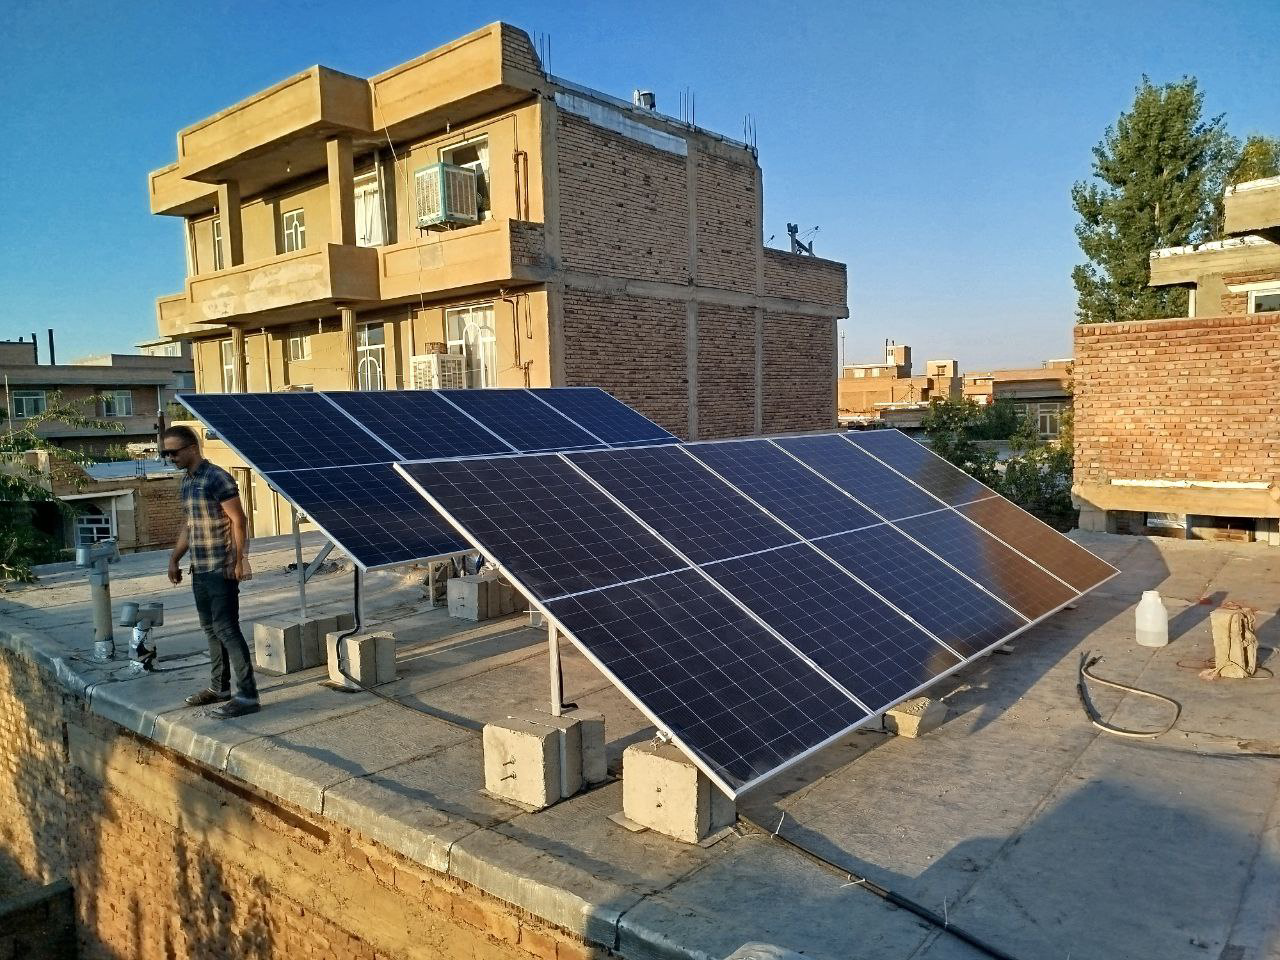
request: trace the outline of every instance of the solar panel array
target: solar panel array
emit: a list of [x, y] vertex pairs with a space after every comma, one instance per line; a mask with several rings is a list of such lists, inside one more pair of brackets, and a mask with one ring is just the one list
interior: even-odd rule
[[496, 457], [549, 450], [579, 450], [678, 442], [676, 437], [598, 388], [523, 389], [233, 394], [181, 394], [178, 400], [365, 570], [468, 552], [473, 548], [391, 467], [394, 461], [483, 456]]
[[529, 456], [398, 463], [395, 467], [477, 548], [506, 573], [639, 707], [731, 795], [739, 794], [869, 720], [1064, 606], [1117, 571], [898, 431], [626, 448], [573, 450]]

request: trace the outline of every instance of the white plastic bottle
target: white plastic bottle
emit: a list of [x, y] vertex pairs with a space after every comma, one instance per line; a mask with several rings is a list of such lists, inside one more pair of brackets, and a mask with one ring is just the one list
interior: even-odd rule
[[1148, 590], [1143, 592], [1142, 597], [1136, 609], [1136, 638], [1138, 644], [1149, 647], [1161, 647], [1168, 644], [1168, 613], [1157, 590]]

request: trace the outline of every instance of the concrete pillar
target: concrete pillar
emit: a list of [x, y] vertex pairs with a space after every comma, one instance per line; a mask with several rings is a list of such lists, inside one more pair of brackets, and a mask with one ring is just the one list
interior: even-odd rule
[[243, 233], [241, 211], [241, 197], [238, 181], [231, 180], [218, 183], [217, 203], [222, 233], [224, 269], [244, 264]]
[[347, 368], [347, 388], [353, 390], [357, 388], [358, 382], [355, 313], [353, 309], [344, 307], [339, 310], [343, 337]]
[[354, 174], [352, 140], [349, 135], [330, 138], [326, 143], [331, 233], [332, 242], [348, 245], [356, 245], [356, 234], [354, 200]]
[[231, 334], [233, 369], [233, 377], [232, 392], [245, 392], [247, 388], [247, 365], [244, 328], [234, 326], [230, 328]]

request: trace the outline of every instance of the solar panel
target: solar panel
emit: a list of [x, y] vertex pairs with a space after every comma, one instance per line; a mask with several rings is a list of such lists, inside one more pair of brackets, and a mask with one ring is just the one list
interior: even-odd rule
[[621, 688], [692, 755], [699, 758], [732, 793], [868, 718], [868, 713], [827, 682], [699, 574], [688, 570], [550, 602], [548, 611]]
[[774, 550], [707, 565], [705, 571], [873, 712], [891, 706], [960, 664], [960, 659], [805, 543]]
[[473, 417], [483, 426], [506, 441], [515, 451], [534, 452], [607, 446], [602, 440], [578, 426], [566, 416], [536, 398], [531, 391], [523, 389], [466, 389], [437, 391], [439, 394]]
[[954, 506], [996, 495], [992, 490], [940, 457], [924, 446], [898, 430], [870, 430], [844, 434], [845, 439], [900, 473], [946, 503]]
[[645, 528], [557, 455], [545, 455], [480, 460], [398, 464], [399, 470], [474, 539], [481, 541], [537, 599], [543, 600], [675, 570], [688, 566]]
[[850, 497], [842, 495], [828, 482], [766, 440], [746, 440], [686, 445], [685, 450], [711, 468], [756, 502], [805, 537], [818, 537], [876, 524], [880, 520]]
[[1077, 592], [953, 510], [943, 511], [899, 521], [897, 525], [917, 541], [985, 587], [997, 596], [1032, 620], [1053, 611], [1073, 598]]
[[327, 400], [324, 394], [305, 392], [265, 394], [181, 394], [178, 398], [251, 466], [264, 473], [300, 467], [322, 467], [384, 462], [396, 459], [394, 453]]
[[931, 511], [942, 506], [940, 502], [838, 435], [830, 434], [779, 439], [773, 442], [866, 506], [890, 520]]
[[432, 459], [444, 457], [463, 457], [511, 453], [514, 447], [482, 427], [437, 392], [422, 390], [356, 391], [327, 393], [327, 397], [400, 455], [393, 459]]
[[274, 472], [266, 475], [269, 482], [366, 569], [472, 551], [470, 545], [388, 464]]
[[999, 538], [1052, 572], [1080, 591], [1091, 589], [1115, 574], [1116, 569], [1002, 497], [997, 496], [958, 507], [959, 511]]
[[740, 495], [677, 446], [663, 446], [568, 455], [568, 459], [696, 564], [793, 543], [798, 539], [764, 512], [744, 501]]
[[678, 442], [678, 438], [599, 388], [591, 387], [545, 388], [531, 391], [539, 398], [609, 445], [624, 446]]

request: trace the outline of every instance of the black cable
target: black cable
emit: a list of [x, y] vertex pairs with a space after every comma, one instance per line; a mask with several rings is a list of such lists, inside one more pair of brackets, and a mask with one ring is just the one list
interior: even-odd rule
[[918, 903], [896, 893], [827, 859], [777, 832], [771, 832], [744, 815], [739, 814], [739, 820], [768, 837], [799, 853], [807, 859], [823, 868], [848, 878], [849, 882], [866, 890], [883, 900], [909, 912], [957, 938], [996, 960], [1017, 960], [1013, 956], [983, 941]]

